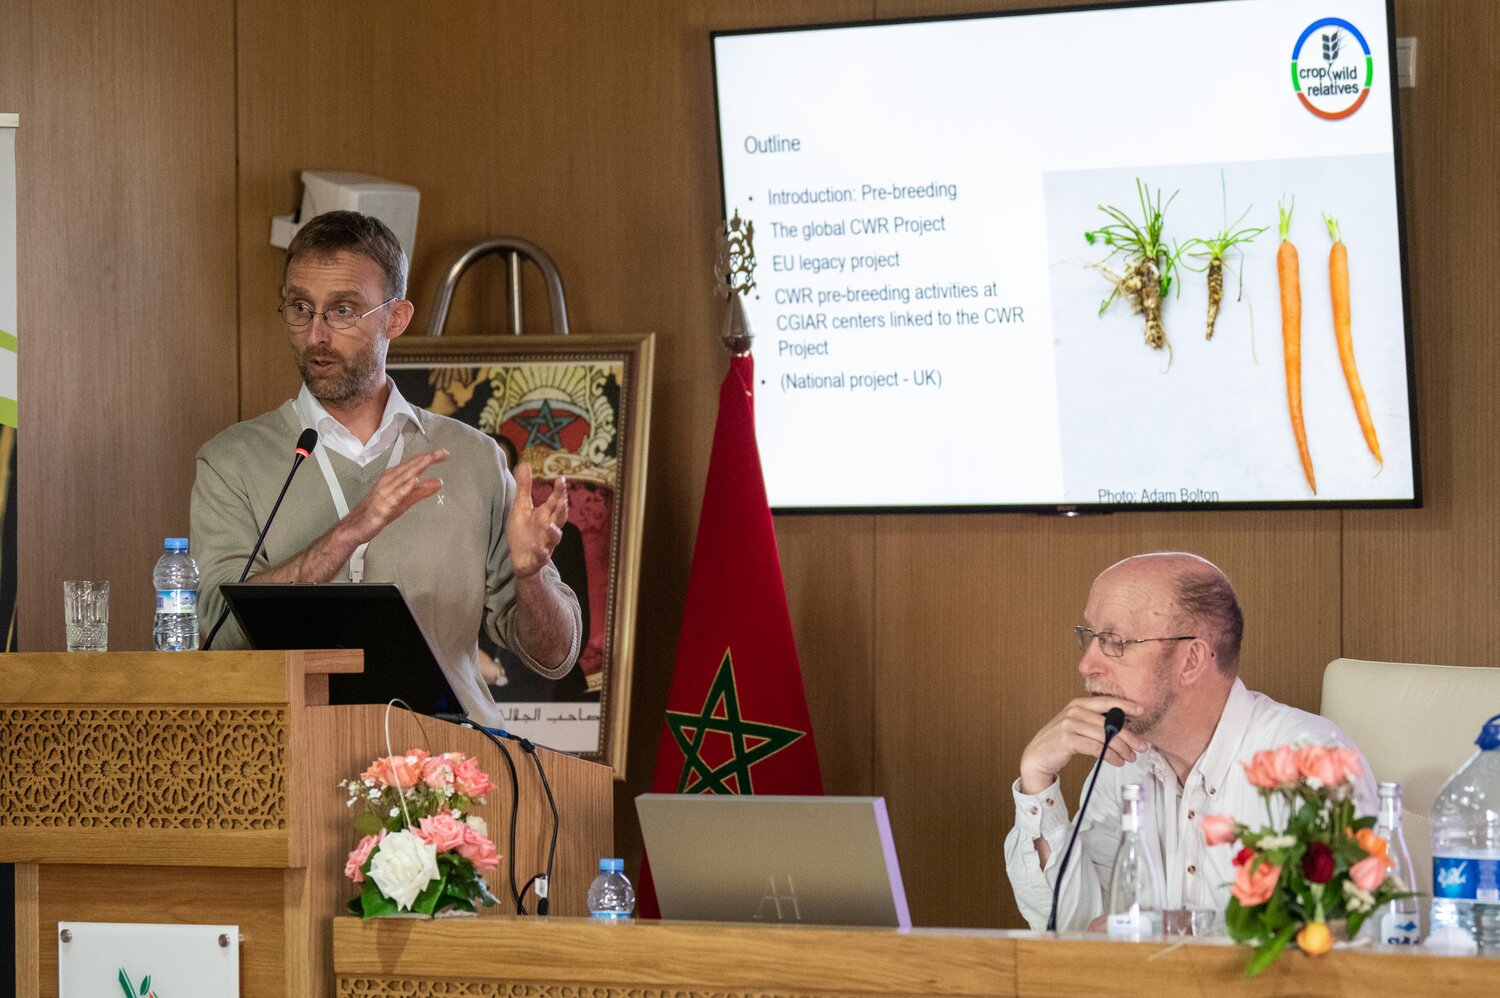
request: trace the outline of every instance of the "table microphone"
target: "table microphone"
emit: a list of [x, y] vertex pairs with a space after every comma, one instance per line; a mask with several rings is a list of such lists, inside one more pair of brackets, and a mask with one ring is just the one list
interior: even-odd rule
[[1054, 885], [1051, 910], [1046, 930], [1051, 932], [1056, 930], [1060, 894], [1069, 859], [1095, 786], [1100, 769], [1104, 763], [1104, 756], [1110, 743], [1123, 727], [1125, 723], [1124, 710], [1118, 707], [1111, 707], [1104, 716], [1104, 741], [1084, 798], [1078, 813], [1075, 817], [1069, 841], [1059, 865]]
[[[292, 466], [238, 580], [242, 583], [246, 579], [282, 501], [300, 465], [311, 453], [318, 441], [318, 432], [311, 427], [303, 430], [297, 441]], [[203, 644], [202, 650], [209, 650], [215, 637], [227, 618], [229, 611], [227, 602]]]

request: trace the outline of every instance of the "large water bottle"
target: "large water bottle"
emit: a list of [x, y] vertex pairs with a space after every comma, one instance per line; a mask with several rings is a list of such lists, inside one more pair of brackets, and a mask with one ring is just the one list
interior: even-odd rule
[[1500, 714], [1485, 723], [1476, 742], [1478, 749], [1446, 783], [1435, 800], [1431, 816], [1433, 876], [1429, 945], [1450, 949], [1472, 949], [1476, 944], [1481, 952], [1500, 952]]
[[1131, 938], [1161, 934], [1164, 892], [1161, 875], [1151, 851], [1144, 846], [1140, 833], [1144, 794], [1141, 784], [1126, 784], [1122, 789], [1121, 841], [1117, 852], [1110, 886], [1107, 913], [1107, 930], [1110, 935]]
[[153, 630], [156, 651], [193, 651], [199, 647], [199, 627], [196, 604], [200, 575], [198, 566], [188, 552], [188, 538], [170, 537], [164, 540], [164, 552], [156, 564], [153, 574], [153, 581], [156, 592], [156, 611]]
[[623, 873], [623, 860], [618, 858], [600, 858], [599, 863], [599, 873], [588, 889], [587, 902], [592, 918], [614, 921], [628, 919], [631, 915], [636, 901], [634, 889]]

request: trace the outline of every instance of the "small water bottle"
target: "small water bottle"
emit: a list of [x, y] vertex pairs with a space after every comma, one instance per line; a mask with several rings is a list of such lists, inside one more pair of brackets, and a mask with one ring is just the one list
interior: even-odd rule
[[153, 581], [156, 592], [156, 611], [153, 630], [155, 651], [193, 651], [199, 647], [199, 627], [196, 604], [200, 575], [198, 566], [188, 552], [188, 538], [169, 537], [164, 540], [164, 550], [153, 571]]
[[588, 889], [587, 902], [592, 918], [610, 921], [627, 920], [631, 915], [636, 901], [634, 889], [623, 872], [623, 860], [618, 858], [600, 858], [599, 863], [599, 873]]
[[[1388, 877], [1398, 889], [1409, 892], [1417, 889], [1413, 865], [1402, 828], [1402, 785], [1398, 782], [1382, 782], [1378, 784], [1379, 812], [1374, 832], [1387, 843]], [[1422, 939], [1420, 901], [1414, 896], [1392, 900], [1371, 914], [1364, 924], [1370, 927], [1368, 934], [1373, 942], [1389, 945], [1417, 945]], [[1360, 935], [1367, 935], [1363, 928]]]
[[1107, 931], [1111, 936], [1134, 938], [1162, 934], [1162, 902], [1164, 895], [1162, 879], [1154, 856], [1143, 844], [1140, 833], [1144, 793], [1141, 784], [1127, 784], [1122, 787], [1121, 838], [1111, 879], [1107, 911]]
[[1485, 723], [1476, 742], [1478, 749], [1444, 785], [1433, 805], [1431, 816], [1433, 866], [1432, 901], [1427, 945], [1444, 950], [1492, 953], [1500, 952], [1500, 714]]

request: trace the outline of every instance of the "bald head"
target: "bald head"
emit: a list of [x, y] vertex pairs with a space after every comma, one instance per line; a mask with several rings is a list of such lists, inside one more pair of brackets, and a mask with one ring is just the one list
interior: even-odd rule
[[1102, 572], [1094, 585], [1107, 581], [1112, 585], [1126, 585], [1151, 594], [1153, 603], [1163, 610], [1179, 617], [1188, 629], [1207, 640], [1213, 648], [1219, 669], [1228, 676], [1237, 675], [1244, 624], [1243, 614], [1230, 581], [1218, 567], [1200, 556], [1182, 552], [1162, 552], [1133, 556], [1121, 561]]

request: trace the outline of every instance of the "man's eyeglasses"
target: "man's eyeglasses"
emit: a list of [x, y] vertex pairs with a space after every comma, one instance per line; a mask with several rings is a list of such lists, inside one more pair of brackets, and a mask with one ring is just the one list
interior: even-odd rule
[[1196, 635], [1134, 639], [1126, 639], [1113, 632], [1097, 632], [1088, 627], [1080, 625], [1073, 628], [1081, 651], [1087, 651], [1091, 643], [1097, 639], [1101, 650], [1106, 656], [1118, 658], [1123, 656], [1127, 645], [1133, 645], [1143, 643], [1188, 640], [1196, 639]]
[[308, 303], [299, 301], [284, 302], [277, 308], [287, 325], [295, 328], [308, 327], [318, 316], [322, 316], [326, 324], [334, 329], [345, 330], [353, 327], [362, 319], [399, 299], [399, 295], [393, 297], [362, 313], [355, 313], [352, 305], [342, 304], [321, 312], [314, 311]]

